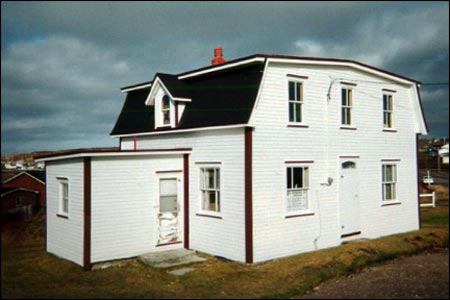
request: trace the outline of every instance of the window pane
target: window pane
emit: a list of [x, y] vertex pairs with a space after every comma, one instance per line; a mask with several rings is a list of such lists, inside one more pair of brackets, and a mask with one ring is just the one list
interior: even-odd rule
[[217, 211], [220, 212], [220, 192], [216, 192], [216, 196], [217, 200], [216, 207]]
[[296, 109], [295, 113], [296, 117], [295, 115], [295, 120], [296, 122], [300, 122], [302, 121], [301, 118], [301, 105], [300, 103], [296, 103], [295, 105]]
[[303, 188], [303, 168], [293, 168], [293, 188]]
[[178, 207], [177, 198], [176, 194], [175, 196], [160, 196], [160, 212], [176, 212]]
[[220, 169], [216, 168], [218, 169], [214, 169], [216, 170], [216, 184], [215, 188], [218, 189], [220, 189]]
[[347, 90], [348, 95], [347, 96], [347, 104], [348, 106], [352, 106], [352, 90], [350, 89]]
[[346, 89], [342, 89], [341, 92], [342, 105], [347, 105], [347, 98], [346, 100], [347, 96]]
[[385, 182], [391, 182], [393, 178], [392, 169], [392, 165], [386, 165], [385, 172]]
[[346, 161], [348, 162], [344, 162], [342, 165], [342, 169], [354, 169], [356, 168], [356, 164], [355, 163], [351, 161]]
[[293, 82], [289, 82], [289, 100], [295, 100], [295, 83]]
[[291, 122], [295, 122], [295, 114], [294, 116], [295, 110], [295, 103], [289, 103], [289, 121]]
[[292, 168], [287, 168], [287, 188], [290, 189], [292, 188]]
[[297, 82], [296, 85], [296, 99], [300, 101], [302, 100], [302, 94], [301, 92], [302, 84]]
[[173, 178], [169, 179], [161, 179], [160, 182], [160, 196], [171, 196], [176, 195], [178, 194], [177, 189], [177, 180], [176, 178]]
[[162, 100], [162, 109], [169, 109], [170, 107], [170, 101], [168, 96], [166, 95], [165, 95]]
[[214, 191], [206, 191], [204, 192], [203, 193], [203, 209], [209, 211], [216, 211], [216, 192]]
[[62, 194], [63, 198], [67, 198], [68, 196], [68, 184], [66, 183], [62, 183]]
[[304, 188], [308, 188], [309, 186], [309, 169], [310, 168], [307, 167], [303, 168], [303, 186]]
[[210, 168], [211, 169], [204, 169], [205, 171], [205, 188], [214, 188], [214, 169]]
[[383, 95], [383, 110], [387, 110], [388, 107], [387, 102], [387, 95]]
[[346, 117], [345, 108], [342, 108], [341, 111], [341, 123], [345, 125], [346, 123]]
[[68, 213], [68, 198], [63, 198], [62, 205], [62, 211], [66, 213]]
[[287, 208], [288, 212], [297, 211], [307, 210], [309, 208], [308, 205], [308, 191], [306, 190], [292, 190], [287, 192]]
[[351, 110], [352, 109], [348, 108], [346, 110], [346, 125], [351, 125]]

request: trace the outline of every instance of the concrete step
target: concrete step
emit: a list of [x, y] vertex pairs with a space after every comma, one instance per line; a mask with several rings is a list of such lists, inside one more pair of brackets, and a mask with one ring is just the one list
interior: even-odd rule
[[149, 253], [139, 256], [138, 259], [141, 263], [157, 268], [170, 268], [172, 267], [205, 261], [206, 259], [200, 257], [196, 255], [194, 251], [183, 249], [172, 250], [159, 252]]

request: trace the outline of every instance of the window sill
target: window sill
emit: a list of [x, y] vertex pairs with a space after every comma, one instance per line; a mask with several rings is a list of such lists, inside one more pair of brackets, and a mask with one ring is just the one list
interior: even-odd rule
[[285, 216], [285, 219], [301, 217], [313, 216], [316, 215], [312, 212], [308, 211], [306, 212], [296, 213], [290, 214]]
[[56, 214], [56, 215], [58, 218], [69, 219], [68, 215], [62, 214], [58, 213], [60, 214]]
[[357, 130], [357, 128], [352, 126], [340, 126], [340, 129], [343, 130]]
[[222, 216], [208, 213], [201, 212], [203, 213], [196, 213], [196, 216], [203, 217], [218, 219], [222, 219]]
[[383, 128], [383, 130], [381, 131], [386, 132], [390, 132], [394, 133], [398, 131], [397, 130], [392, 128]]
[[309, 125], [304, 123], [288, 123], [287, 127], [296, 128], [309, 128]]
[[384, 206], [399, 205], [402, 203], [399, 201], [382, 201], [384, 202], [380, 205], [383, 207]]

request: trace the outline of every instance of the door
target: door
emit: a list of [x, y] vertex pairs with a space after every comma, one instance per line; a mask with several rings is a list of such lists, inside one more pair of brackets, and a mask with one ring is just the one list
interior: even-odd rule
[[181, 199], [180, 185], [181, 180], [178, 175], [167, 175], [158, 177], [158, 198], [157, 221], [158, 225], [157, 232], [157, 245], [175, 243], [181, 240], [182, 233], [181, 226], [182, 222]]
[[341, 231], [341, 235], [349, 235], [358, 233], [360, 230], [359, 197], [359, 181], [357, 165], [355, 161], [341, 161], [340, 168], [340, 209]]

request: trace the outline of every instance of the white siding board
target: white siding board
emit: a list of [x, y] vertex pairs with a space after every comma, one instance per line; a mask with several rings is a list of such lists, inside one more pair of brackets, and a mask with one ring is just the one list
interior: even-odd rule
[[[83, 161], [79, 159], [54, 162], [47, 162], [46, 167], [47, 209], [47, 238], [46, 240], [48, 252], [81, 265], [83, 264]], [[68, 219], [58, 217], [59, 203], [59, 185], [57, 177], [67, 177], [69, 180], [69, 214]]]
[[[252, 117], [255, 127], [253, 148], [254, 249], [256, 262], [340, 244], [339, 196], [339, 155], [360, 155], [357, 161], [360, 178], [360, 208], [362, 237], [371, 238], [418, 229], [417, 195], [416, 182], [415, 140], [415, 123], [410, 121], [414, 116], [411, 97], [413, 88], [393, 83], [380, 78], [347, 68], [270, 64], [265, 79], [260, 99]], [[315, 215], [291, 219], [286, 219], [284, 196], [284, 164], [285, 160], [315, 160], [311, 167], [311, 183], [310, 194]], [[310, 77], [304, 81], [304, 121], [310, 128], [288, 128], [287, 74], [298, 74]], [[381, 207], [381, 159], [400, 158], [398, 187], [401, 205]], [[340, 94], [341, 84], [337, 80], [331, 88], [331, 101], [327, 105], [327, 94], [330, 83], [335, 77], [347, 81], [357, 80], [357, 86], [353, 87], [353, 122], [357, 130], [340, 130]], [[394, 121], [395, 133], [383, 132], [382, 105], [382, 88], [394, 89]], [[334, 180], [331, 186], [319, 185], [331, 176]]]
[[[190, 248], [199, 251], [243, 262], [245, 261], [245, 229], [244, 152], [244, 128], [213, 130], [159, 136], [139, 136], [137, 142], [137, 149], [192, 148], [192, 153], [189, 157], [190, 203]], [[212, 162], [221, 161], [221, 178], [222, 182], [221, 199], [221, 213], [222, 219], [215, 219], [195, 215], [200, 212], [199, 167], [195, 162]]]

